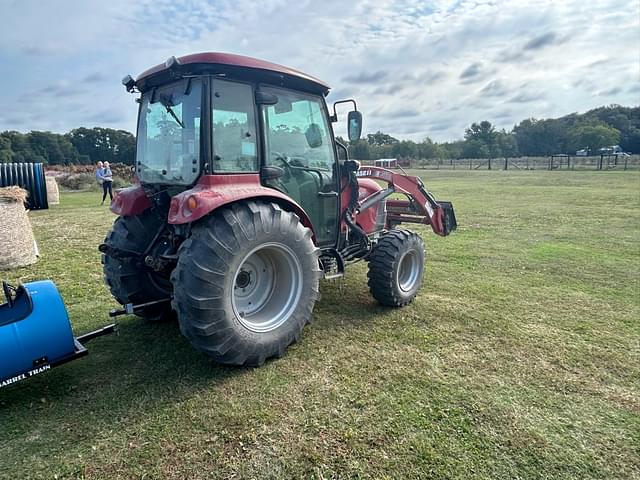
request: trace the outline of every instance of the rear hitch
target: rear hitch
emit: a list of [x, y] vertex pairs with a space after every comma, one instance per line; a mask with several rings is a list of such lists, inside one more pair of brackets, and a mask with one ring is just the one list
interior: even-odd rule
[[129, 303], [125, 304], [122, 309], [112, 309], [109, 313], [109, 317], [115, 317], [123, 315], [130, 315], [134, 314], [139, 311], [149, 307], [172, 301], [172, 297], [168, 298], [136, 305]]
[[113, 247], [105, 243], [98, 245], [98, 250], [105, 255], [109, 256], [122, 261], [135, 261], [139, 262], [143, 256], [143, 254], [129, 250]]

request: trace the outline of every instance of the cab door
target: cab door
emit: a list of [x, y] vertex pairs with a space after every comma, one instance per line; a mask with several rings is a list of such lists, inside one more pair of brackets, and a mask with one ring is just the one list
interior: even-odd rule
[[338, 222], [338, 167], [325, 103], [322, 97], [275, 88], [262, 87], [260, 91], [274, 95], [278, 103], [262, 106], [262, 121], [264, 132], [265, 155], [264, 164], [279, 167], [283, 170], [283, 175], [276, 179], [268, 181], [267, 185], [284, 193], [300, 204], [309, 216], [314, 227], [317, 244], [326, 246], [335, 244], [337, 236]]

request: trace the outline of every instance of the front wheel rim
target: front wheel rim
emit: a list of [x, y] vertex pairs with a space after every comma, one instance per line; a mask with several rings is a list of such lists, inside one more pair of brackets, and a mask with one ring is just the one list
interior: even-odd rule
[[232, 305], [236, 317], [241, 324], [250, 331], [262, 333], [274, 330], [283, 324], [290, 318], [298, 304], [302, 293], [303, 277], [302, 268], [299, 260], [295, 253], [286, 245], [278, 243], [267, 243], [259, 246], [250, 251], [242, 260], [233, 277]]
[[420, 260], [420, 256], [416, 250], [410, 250], [403, 255], [400, 259], [397, 274], [397, 283], [400, 289], [404, 292], [409, 292], [415, 288], [420, 279], [422, 268], [422, 264]]

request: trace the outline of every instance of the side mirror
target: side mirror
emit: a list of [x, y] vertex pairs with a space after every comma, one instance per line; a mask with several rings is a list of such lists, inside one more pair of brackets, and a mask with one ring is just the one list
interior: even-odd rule
[[307, 143], [310, 148], [316, 148], [322, 145], [322, 133], [319, 125], [315, 123], [311, 123], [307, 129], [305, 135]]
[[351, 142], [359, 140], [361, 136], [362, 128], [362, 116], [361, 112], [355, 110], [349, 112], [348, 117], [348, 123], [347, 127], [348, 133], [348, 137]]

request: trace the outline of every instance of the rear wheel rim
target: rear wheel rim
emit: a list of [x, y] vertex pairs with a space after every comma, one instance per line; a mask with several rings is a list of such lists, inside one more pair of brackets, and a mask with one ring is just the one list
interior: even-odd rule
[[301, 264], [294, 252], [288, 246], [278, 243], [266, 243], [255, 248], [245, 256], [235, 273], [233, 283], [232, 304], [235, 315], [239, 322], [250, 331], [262, 333], [274, 330], [283, 324], [290, 318], [299, 302], [302, 290], [303, 276]]
[[397, 283], [400, 289], [404, 292], [408, 292], [415, 288], [419, 281], [422, 269], [422, 265], [417, 251], [413, 250], [410, 250], [403, 255], [400, 259], [397, 274]]

